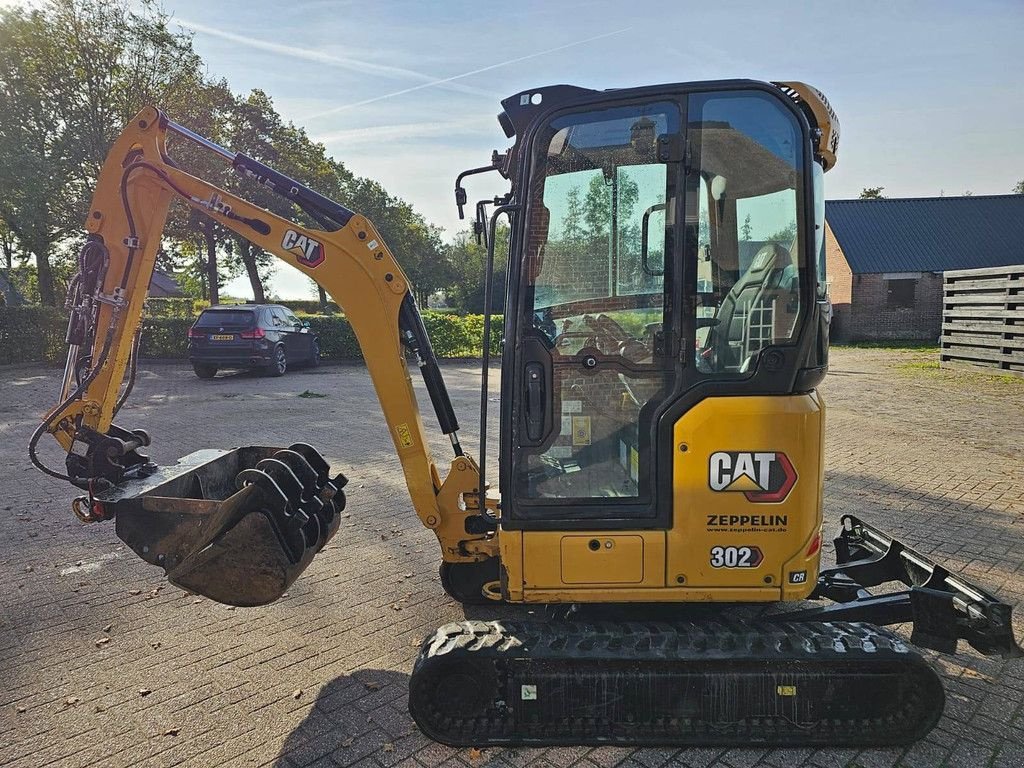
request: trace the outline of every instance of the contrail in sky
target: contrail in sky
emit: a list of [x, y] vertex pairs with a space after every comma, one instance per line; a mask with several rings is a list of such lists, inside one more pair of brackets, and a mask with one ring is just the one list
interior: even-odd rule
[[[436, 80], [430, 75], [396, 66], [379, 64], [352, 58], [343, 57], [324, 52], [304, 49], [241, 35], [180, 18], [175, 18], [174, 22], [187, 29], [260, 50], [342, 68], [365, 74], [422, 81], [425, 87], [446, 82], [446, 79]], [[493, 95], [485, 90], [453, 82], [449, 87], [453, 90], [476, 95]]]
[[353, 108], [366, 105], [431, 87], [445, 87], [457, 80], [495, 69], [556, 52], [569, 48], [598, 40], [629, 31], [633, 27], [626, 27], [559, 46], [490, 65], [445, 78], [437, 79], [407, 88], [305, 116], [302, 120], [311, 120], [335, 114]]

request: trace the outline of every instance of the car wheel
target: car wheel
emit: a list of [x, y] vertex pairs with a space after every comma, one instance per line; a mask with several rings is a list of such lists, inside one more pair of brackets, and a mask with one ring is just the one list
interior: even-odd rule
[[320, 365], [321, 359], [320, 347], [318, 342], [314, 341], [312, 345], [312, 353], [310, 363], [310, 367], [317, 367]]
[[287, 358], [284, 346], [279, 345], [275, 348], [273, 360], [268, 369], [269, 375], [277, 377], [284, 375], [287, 369]]
[[194, 363], [193, 365], [193, 369], [197, 377], [204, 379], [210, 379], [214, 377], [218, 370], [216, 366]]

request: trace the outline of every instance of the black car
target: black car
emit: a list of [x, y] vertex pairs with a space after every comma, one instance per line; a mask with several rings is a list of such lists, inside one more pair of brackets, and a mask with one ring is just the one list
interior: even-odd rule
[[220, 368], [249, 368], [262, 370], [273, 376], [282, 376], [291, 365], [304, 364], [315, 366], [319, 364], [320, 352], [318, 337], [310, 331], [308, 322], [300, 321], [287, 307], [271, 304], [247, 304], [243, 305], [217, 305], [204, 310], [189, 331], [189, 359], [197, 376], [201, 378], [212, 378]]

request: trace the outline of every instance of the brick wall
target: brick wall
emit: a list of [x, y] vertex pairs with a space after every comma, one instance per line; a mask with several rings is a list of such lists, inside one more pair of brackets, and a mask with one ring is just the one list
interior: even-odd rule
[[915, 287], [914, 303], [913, 307], [889, 307], [888, 282], [880, 273], [853, 274], [831, 229], [826, 222], [826, 261], [830, 295], [834, 312], [830, 338], [835, 342], [886, 340], [935, 341], [941, 333], [943, 282], [941, 273], [920, 273]]
[[826, 274], [829, 287], [829, 294], [833, 308], [833, 318], [830, 335], [834, 341], [847, 341], [849, 328], [851, 320], [850, 316], [852, 292], [852, 272], [830, 227], [826, 221]]
[[853, 275], [850, 330], [849, 340], [892, 340], [937, 341], [941, 331], [943, 290], [942, 273], [926, 273], [921, 274], [917, 280], [913, 307], [888, 307], [888, 284], [881, 274]]

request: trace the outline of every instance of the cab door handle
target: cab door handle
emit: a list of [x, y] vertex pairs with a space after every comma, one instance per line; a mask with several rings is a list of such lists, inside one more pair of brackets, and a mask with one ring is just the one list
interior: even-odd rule
[[545, 410], [544, 375], [544, 368], [540, 363], [532, 362], [525, 366], [526, 381], [525, 392], [525, 413], [527, 438], [532, 442], [538, 442], [543, 435]]

